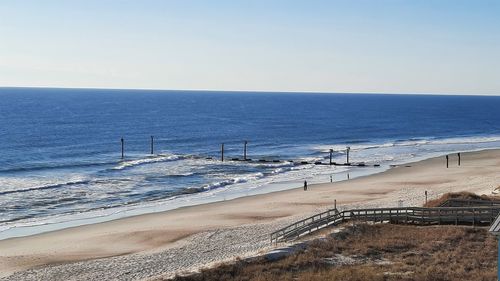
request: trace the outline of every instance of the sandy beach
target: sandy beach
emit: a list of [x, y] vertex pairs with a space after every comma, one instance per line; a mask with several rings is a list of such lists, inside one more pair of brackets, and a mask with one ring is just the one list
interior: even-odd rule
[[172, 211], [136, 216], [103, 223], [82, 226], [25, 237], [9, 239], [0, 241], [0, 276], [4, 280], [152, 280], [194, 270], [217, 263], [243, 257], [264, 253], [270, 249], [269, 236], [271, 232], [296, 220], [332, 207], [336, 198], [339, 209], [363, 206], [415, 206], [424, 204], [424, 191], [428, 190], [429, 200], [445, 193], [455, 191], [468, 191], [480, 194], [489, 194], [500, 185], [500, 150], [486, 150], [481, 152], [462, 153], [462, 164], [458, 168], [455, 154], [450, 157], [450, 167], [446, 168], [445, 156], [396, 167], [382, 173], [341, 182], [311, 185], [306, 192], [301, 188], [241, 198], [227, 201], [177, 209]]

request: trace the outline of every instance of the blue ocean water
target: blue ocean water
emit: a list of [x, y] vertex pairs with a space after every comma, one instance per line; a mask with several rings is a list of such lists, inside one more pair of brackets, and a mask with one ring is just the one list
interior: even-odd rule
[[[345, 146], [351, 146], [351, 161], [379, 164], [383, 167], [451, 152], [500, 147], [500, 97], [472, 96], [428, 96], [406, 95], [217, 92], [150, 91], [129, 90], [0, 88], [0, 231], [15, 227], [69, 220], [76, 215], [80, 218], [150, 204], [173, 204], [178, 200], [188, 201], [192, 198], [214, 200], [239, 192], [241, 196], [258, 189], [260, 193], [271, 191], [270, 185], [281, 183], [293, 187], [305, 178], [314, 182], [329, 181], [330, 176], [360, 169], [370, 169], [364, 173], [378, 172], [377, 168], [366, 168], [302, 165], [286, 162], [276, 163], [219, 161], [221, 143], [225, 144], [226, 159], [243, 156], [243, 141], [248, 140], [248, 157], [254, 159], [287, 159], [315, 161], [327, 161], [329, 149], [334, 149], [334, 161], [345, 162]], [[120, 158], [120, 137], [125, 139], [125, 160]], [[154, 155], [150, 155], [150, 138], [153, 134], [155, 141]]]

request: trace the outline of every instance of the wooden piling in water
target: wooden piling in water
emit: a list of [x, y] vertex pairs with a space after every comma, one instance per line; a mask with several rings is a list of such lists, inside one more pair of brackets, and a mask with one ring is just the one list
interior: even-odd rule
[[347, 160], [346, 164], [347, 164], [351, 163], [349, 161], [349, 157], [350, 147], [347, 147], [346, 150], [346, 159], [347, 157], [346, 161]]
[[457, 153], [458, 159], [458, 166], [462, 165], [461, 164], [461, 153]]
[[449, 168], [449, 157], [450, 156], [446, 155], [446, 168]]
[[247, 147], [248, 141], [245, 141], [244, 144], [244, 153], [243, 158], [246, 162], [247, 158]]
[[222, 142], [221, 147], [221, 162], [225, 161], [224, 160], [224, 145]]
[[150, 154], [153, 155], [154, 153], [154, 136], [151, 136], [150, 150]]
[[124, 139], [122, 136], [121, 141], [121, 157], [123, 160], [124, 156]]
[[330, 151], [329, 156], [329, 165], [332, 165], [332, 159], [333, 149], [330, 149], [329, 153]]

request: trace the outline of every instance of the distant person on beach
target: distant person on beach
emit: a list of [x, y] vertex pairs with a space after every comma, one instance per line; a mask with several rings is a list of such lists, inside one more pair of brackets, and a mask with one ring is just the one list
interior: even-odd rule
[[307, 191], [307, 181], [304, 181], [304, 191]]

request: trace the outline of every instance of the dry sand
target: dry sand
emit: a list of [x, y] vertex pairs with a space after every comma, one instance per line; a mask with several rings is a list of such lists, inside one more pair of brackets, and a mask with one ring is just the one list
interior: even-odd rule
[[429, 192], [429, 200], [449, 191], [469, 191], [481, 194], [489, 194], [500, 185], [500, 149], [462, 154], [462, 166], [457, 167], [455, 156], [450, 157], [450, 168], [446, 169], [444, 156], [406, 165], [399, 166], [379, 174], [336, 183], [311, 185], [306, 193], [301, 188], [241, 198], [228, 201], [183, 208], [171, 211], [143, 215], [102, 223], [77, 227], [26, 237], [9, 239], [0, 241], [0, 276], [4, 280], [140, 280], [171, 276], [177, 273], [188, 272], [220, 262], [262, 253], [270, 249], [269, 236], [271, 232], [296, 220], [332, 207], [335, 198], [342, 208], [385, 206], [408, 206], [423, 205], [425, 189]]

